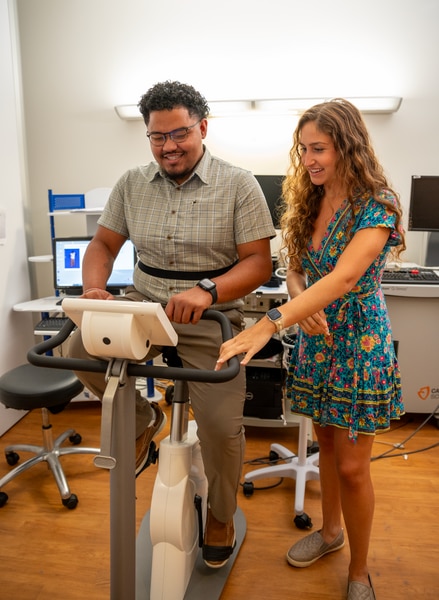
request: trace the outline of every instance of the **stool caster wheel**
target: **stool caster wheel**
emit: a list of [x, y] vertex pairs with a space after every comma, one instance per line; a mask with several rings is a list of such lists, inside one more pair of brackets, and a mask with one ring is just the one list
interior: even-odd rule
[[302, 515], [296, 515], [295, 519], [294, 517], [294, 522], [297, 528], [302, 529], [311, 529], [312, 527], [312, 523], [311, 518], [305, 513], [300, 514]]
[[75, 494], [71, 494], [71, 496], [70, 497], [66, 499], [62, 499], [62, 502], [64, 506], [71, 510], [72, 509], [76, 508], [76, 507], [78, 503], [78, 498]]
[[165, 391], [165, 400], [168, 405], [171, 405], [173, 401], [174, 393], [174, 385], [168, 385]]
[[17, 464], [19, 460], [19, 456], [16, 452], [12, 451], [6, 453], [6, 460], [8, 464], [8, 465], [13, 466]]
[[77, 445], [81, 443], [82, 439], [82, 436], [78, 433], [72, 434], [74, 435], [69, 436], [69, 440], [73, 445]]
[[307, 449], [307, 456], [310, 456], [314, 454], [319, 452], [319, 446], [318, 442], [314, 441]]
[[0, 492], [0, 508], [4, 506], [6, 504], [8, 500], [8, 496], [6, 493], [2, 492]]
[[269, 455], [269, 459], [270, 463], [276, 463], [280, 460], [278, 459], [280, 458], [278, 453], [272, 450], [270, 450]]
[[253, 482], [244, 482], [243, 487], [243, 492], [246, 497], [249, 497], [253, 495], [254, 491], [254, 486]]

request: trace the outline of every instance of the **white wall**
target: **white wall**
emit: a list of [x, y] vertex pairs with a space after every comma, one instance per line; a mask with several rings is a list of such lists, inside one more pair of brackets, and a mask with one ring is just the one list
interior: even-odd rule
[[[151, 158], [142, 122], [122, 122], [115, 114], [113, 105], [137, 102], [141, 94], [158, 80], [177, 79], [194, 84], [210, 100], [236, 98], [396, 95], [404, 98], [399, 112], [389, 116], [365, 116], [377, 151], [394, 186], [401, 194], [404, 207], [408, 207], [411, 174], [439, 174], [439, 148], [436, 140], [439, 132], [439, 38], [437, 31], [439, 4], [436, 0], [315, 0], [311, 4], [297, 0], [223, 0], [208, 4], [203, 0], [173, 1], [141, 0], [16, 0], [19, 15], [29, 171], [33, 254], [50, 253], [49, 227], [47, 215], [47, 189], [60, 193], [83, 192], [96, 187], [111, 187], [124, 170]], [[272, 120], [265, 118], [211, 120], [207, 143], [212, 152], [261, 174], [285, 172], [294, 121], [283, 117]], [[410, 233], [405, 259], [420, 262], [423, 234]], [[38, 295], [50, 293], [51, 269], [40, 267]]]
[[[26, 361], [26, 353], [33, 343], [31, 316], [13, 312], [12, 305], [30, 299], [30, 294], [24, 222], [24, 190], [22, 160], [22, 141], [20, 123], [20, 100], [17, 85], [17, 57], [14, 52], [15, 40], [15, 30], [14, 11], [10, 15], [8, 0], [0, 0], [0, 151], [0, 179], [2, 183], [2, 194], [0, 198], [0, 210], [4, 216], [6, 237], [0, 243], [0, 370], [0, 375], [20, 363]], [[0, 435], [25, 413], [5, 409], [0, 403]]]

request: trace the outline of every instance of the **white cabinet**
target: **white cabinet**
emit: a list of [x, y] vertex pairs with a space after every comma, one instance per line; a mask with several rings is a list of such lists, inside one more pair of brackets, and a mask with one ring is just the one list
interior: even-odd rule
[[[430, 286], [423, 293], [430, 293], [427, 297], [423, 295], [416, 296], [412, 295], [418, 291], [413, 287], [408, 288], [404, 291], [404, 295], [394, 295], [397, 290], [392, 293], [385, 290], [385, 297], [391, 322], [393, 337], [397, 345], [398, 359], [401, 371], [403, 398], [406, 412], [423, 413], [431, 413], [439, 404], [439, 286]], [[432, 296], [436, 291], [437, 297]]]

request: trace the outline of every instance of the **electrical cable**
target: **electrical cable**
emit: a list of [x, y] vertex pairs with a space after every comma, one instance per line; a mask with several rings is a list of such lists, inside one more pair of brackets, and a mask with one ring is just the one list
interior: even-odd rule
[[[283, 483], [284, 478], [280, 478], [279, 481], [271, 485], [256, 487], [253, 484], [252, 491], [261, 491], [266, 490], [273, 489], [279, 486]], [[248, 483], [246, 482], [242, 482], [241, 481], [240, 486], [244, 487], [245, 483]]]
[[410, 454], [414, 454], [423, 452], [432, 449], [436, 447], [439, 447], [439, 442], [430, 445], [419, 449], [409, 451], [401, 452], [403, 453], [389, 454], [385, 453], [385, 454], [375, 457], [372, 457], [371, 460], [372, 461], [385, 458], [403, 457], [406, 459]]
[[246, 461], [242, 464], [251, 465], [266, 465], [271, 466], [276, 465], [280, 462], [286, 462], [298, 457], [293, 453], [289, 456], [285, 457], [279, 457], [274, 459], [270, 456], [260, 457]]
[[388, 450], [377, 456], [371, 457], [371, 462], [383, 458], [390, 458], [400, 456], [406, 457], [410, 454], [426, 451], [439, 446], [439, 442], [423, 448], [415, 450], [395, 454], [394, 451], [401, 448], [404, 448], [404, 445], [420, 431], [426, 424], [431, 418], [433, 418], [439, 409], [439, 403], [434, 410], [428, 416], [410, 435], [401, 442], [397, 444], [392, 444], [392, 448]]
[[[285, 457], [278, 457], [274, 459], [270, 456], [266, 456], [248, 460], [242, 464], [249, 465], [265, 465], [272, 466], [276, 465], [281, 462], [287, 462], [298, 457], [294, 453], [289, 456]], [[253, 483], [252, 491], [259, 491], [272, 489], [277, 487], [282, 484], [284, 479], [282, 476], [276, 483], [269, 485], [256, 487]], [[246, 482], [242, 482], [240, 484], [243, 488]], [[267, 474], [267, 480], [271, 477]]]

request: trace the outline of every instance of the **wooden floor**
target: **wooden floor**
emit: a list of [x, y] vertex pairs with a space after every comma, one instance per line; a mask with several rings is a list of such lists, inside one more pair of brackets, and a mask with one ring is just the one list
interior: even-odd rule
[[[74, 511], [62, 506], [55, 483], [45, 464], [37, 465], [4, 487], [10, 500], [0, 511], [0, 597], [4, 600], [109, 600], [109, 473], [94, 467], [91, 455], [63, 457], [63, 463], [71, 490], [79, 496], [79, 504]], [[415, 451], [439, 442], [439, 432], [434, 420], [430, 420], [405, 446], [406, 458], [401, 456], [373, 461], [372, 469], [376, 493], [376, 508], [370, 555], [370, 568], [378, 600], [437, 600], [439, 596], [439, 446], [424, 452]], [[302, 598], [309, 600], [342, 599], [346, 597], [348, 544], [342, 551], [329, 555], [306, 569], [296, 569], [286, 564], [285, 555], [290, 545], [307, 533], [293, 525], [295, 484], [293, 480], [284, 480], [281, 485], [267, 490], [258, 490], [249, 498], [239, 493], [239, 504], [247, 520], [247, 535], [220, 600], [256, 599], [281, 600]], [[100, 407], [97, 403], [73, 403], [63, 413], [53, 416], [55, 436], [71, 426], [83, 435], [83, 445], [99, 447]], [[282, 443], [297, 452], [297, 428], [252, 428], [247, 428], [246, 461], [267, 456], [272, 442]], [[10, 443], [40, 443], [40, 411], [33, 411], [0, 438], [0, 477], [10, 469], [3, 460], [3, 448]], [[427, 415], [408, 415], [374, 443], [374, 456], [379, 455], [406, 439], [425, 419]], [[153, 465], [137, 479], [137, 526], [149, 508], [152, 487], [158, 466]], [[315, 530], [321, 526], [319, 481], [307, 483], [305, 511], [311, 516]], [[158, 439], [169, 433], [167, 426]], [[257, 467], [246, 464], [246, 471]], [[162, 401], [164, 411], [170, 408]]]

